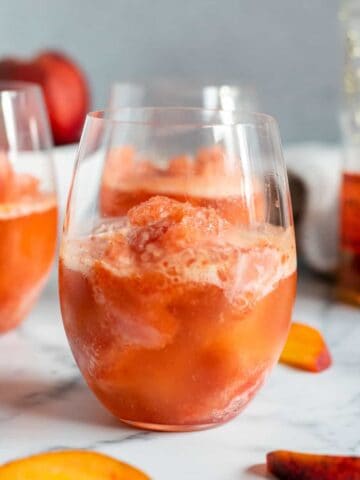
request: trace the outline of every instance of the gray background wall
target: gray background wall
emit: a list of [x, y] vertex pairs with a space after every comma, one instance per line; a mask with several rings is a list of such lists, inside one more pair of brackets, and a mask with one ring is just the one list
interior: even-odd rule
[[78, 59], [89, 76], [93, 91], [93, 107], [103, 107], [111, 80], [139, 80], [166, 75], [200, 79], [206, 79], [206, 83], [248, 81], [254, 83], [259, 90], [264, 110], [275, 115], [280, 123], [283, 139], [288, 142], [306, 140], [336, 141], [339, 135], [337, 122], [338, 92], [341, 75], [341, 52], [337, 18], [338, 0], [81, 0], [0, 0], [0, 55], [28, 55], [47, 46], [61, 48]]

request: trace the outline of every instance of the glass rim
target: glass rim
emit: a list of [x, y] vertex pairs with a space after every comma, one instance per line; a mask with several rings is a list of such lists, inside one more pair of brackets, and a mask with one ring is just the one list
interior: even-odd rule
[[[87, 113], [86, 120], [97, 121], [114, 125], [152, 126], [155, 127], [193, 127], [198, 128], [225, 127], [229, 127], [233, 128], [239, 126], [252, 124], [255, 125], [265, 125], [278, 126], [277, 122], [275, 118], [267, 113], [237, 110], [212, 109], [197, 107], [181, 107], [173, 106], [160, 107], [153, 106], [149, 107], [122, 107], [114, 109], [109, 109], [93, 111]], [[204, 115], [209, 114], [218, 114], [219, 117], [232, 118], [236, 119], [229, 121], [224, 121], [224, 118], [220, 118], [219, 121], [200, 121], [194, 118], [194, 121], [186, 121], [182, 120], [169, 122], [155, 122], [145, 119], [121, 119], [111, 118], [111, 115], [122, 112], [125, 114], [146, 113], [169, 113], [174, 114], [189, 113]]]
[[186, 88], [186, 93], [190, 92], [195, 93], [209, 89], [220, 89], [224, 88], [240, 93], [243, 91], [250, 91], [257, 95], [257, 90], [254, 84], [247, 82], [228, 82], [224, 83], [218, 82], [211, 82], [209, 83], [196, 80], [186, 79], [159, 78], [155, 78], [143, 83], [139, 81], [114, 81], [111, 86], [111, 90], [122, 87], [126, 87], [141, 88], [145, 90], [150, 90], [170, 86], [180, 86]]
[[14, 80], [0, 80], [0, 96], [5, 95], [19, 95], [34, 92], [41, 92], [41, 87], [39, 84], [32, 82]]

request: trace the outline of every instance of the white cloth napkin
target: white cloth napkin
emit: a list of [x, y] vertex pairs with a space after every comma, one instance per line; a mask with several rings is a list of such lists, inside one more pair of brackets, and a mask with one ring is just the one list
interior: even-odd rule
[[[337, 262], [338, 227], [338, 205], [339, 187], [342, 163], [342, 154], [339, 146], [313, 143], [305, 143], [288, 146], [283, 150], [289, 171], [301, 180], [305, 189], [305, 200], [297, 226], [297, 240], [299, 252], [307, 265], [317, 271], [324, 273], [331, 273], [335, 270]], [[77, 144], [63, 147], [55, 147], [54, 152], [55, 169], [57, 178], [60, 210], [62, 222], [77, 149]]]

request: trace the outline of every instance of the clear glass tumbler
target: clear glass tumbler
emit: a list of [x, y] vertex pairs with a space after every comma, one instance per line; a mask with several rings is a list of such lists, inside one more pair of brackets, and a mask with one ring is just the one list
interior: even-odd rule
[[140, 428], [169, 431], [202, 429], [220, 424], [236, 416], [253, 397], [278, 359], [286, 339], [295, 295], [296, 265], [294, 233], [287, 177], [277, 124], [274, 119], [265, 115], [195, 109], [147, 108], [91, 113], [86, 120], [69, 198], [60, 257], [60, 293], [63, 321], [75, 359], [90, 388], [107, 408], [122, 421]]
[[33, 84], [14, 82], [0, 82], [0, 333], [4, 332], [16, 326], [27, 315], [45, 282], [54, 257], [57, 232], [57, 208], [51, 151], [52, 142], [44, 102], [40, 88]]

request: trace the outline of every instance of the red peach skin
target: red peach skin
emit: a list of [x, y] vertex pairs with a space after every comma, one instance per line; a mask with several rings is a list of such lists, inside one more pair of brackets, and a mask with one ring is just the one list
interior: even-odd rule
[[280, 480], [360, 480], [360, 457], [321, 455], [301, 453], [279, 450], [267, 453], [267, 467], [269, 472], [274, 475]]
[[59, 145], [78, 141], [86, 114], [89, 110], [90, 100], [89, 86], [85, 75], [79, 67], [72, 59], [59, 51], [45, 51], [30, 59], [16, 58], [4, 58], [0, 60], [0, 80], [15, 81], [22, 81], [36, 83], [42, 87], [48, 112], [55, 144]]

